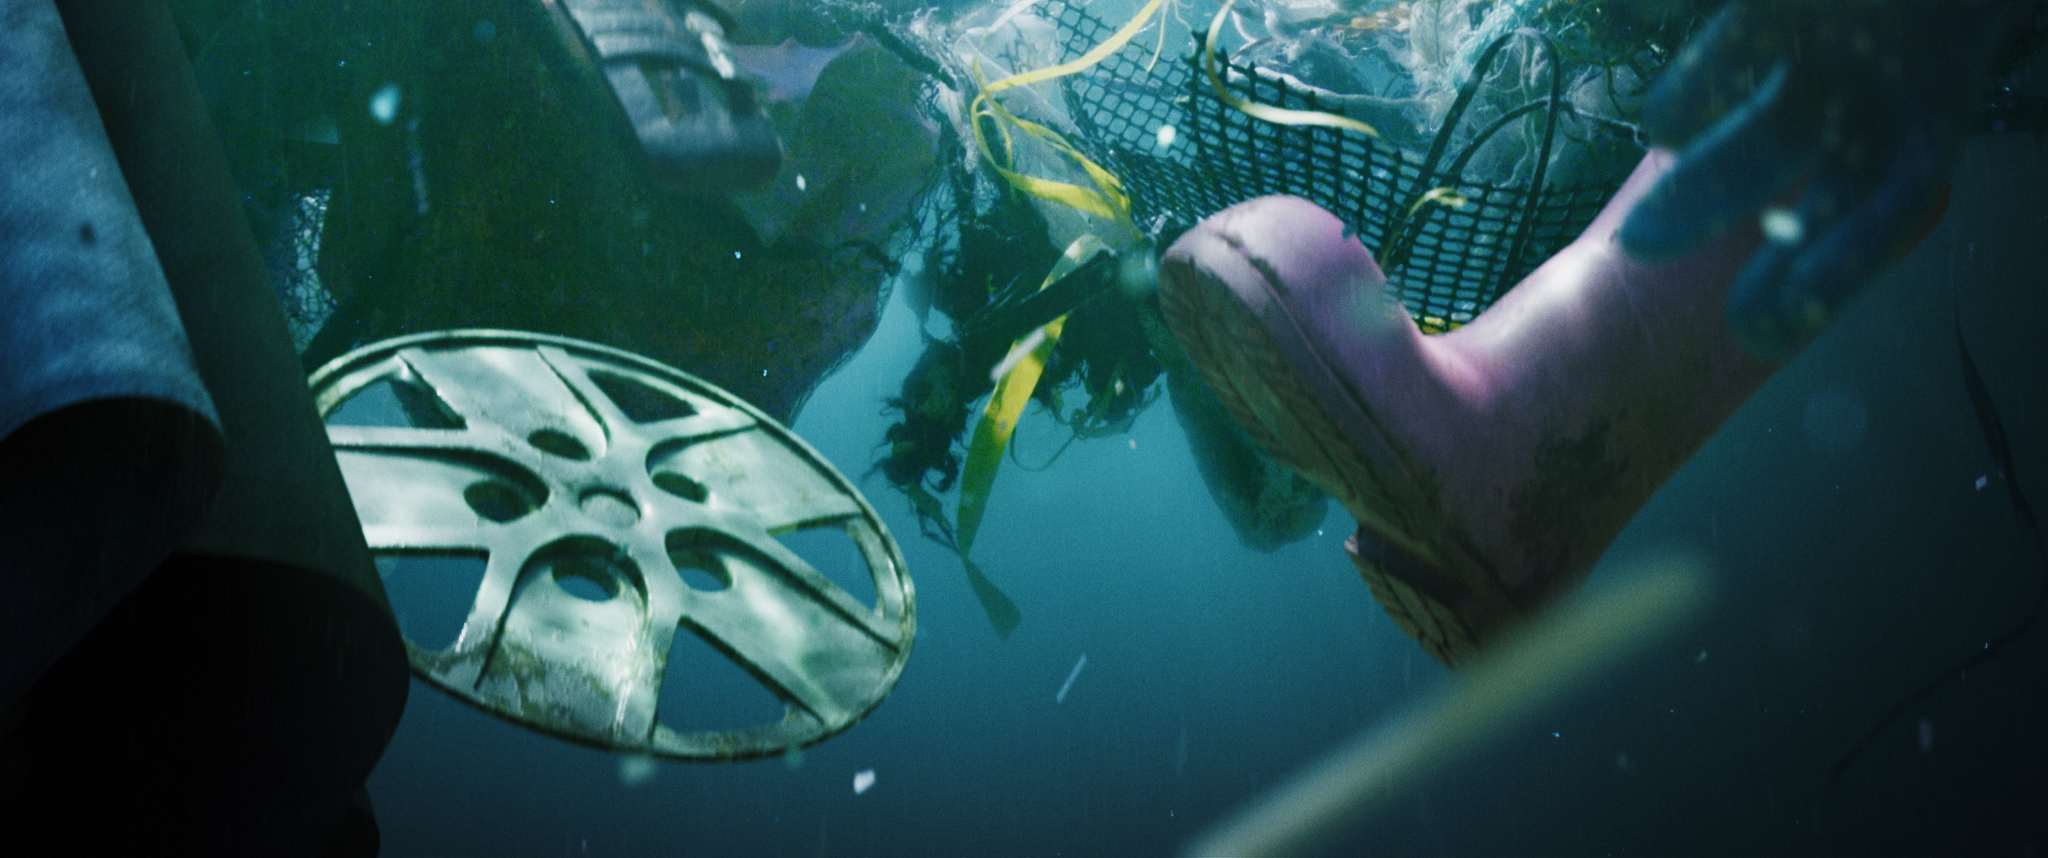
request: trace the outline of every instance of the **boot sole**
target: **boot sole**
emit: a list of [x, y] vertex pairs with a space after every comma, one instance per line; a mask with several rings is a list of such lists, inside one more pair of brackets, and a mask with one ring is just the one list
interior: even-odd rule
[[1451, 580], [1438, 563], [1391, 543], [1414, 541], [1401, 535], [1399, 504], [1310, 385], [1305, 382], [1261, 321], [1247, 309], [1229, 286], [1200, 271], [1161, 289], [1162, 312], [1201, 374], [1236, 419], [1263, 448], [1340, 501], [1361, 523], [1364, 534], [1388, 541], [1374, 550], [1349, 552], [1372, 593], [1396, 624], [1440, 661], [1453, 666], [1478, 648], [1474, 631], [1446, 603], [1389, 571], [1388, 564], [1365, 556], [1393, 552], [1408, 556], [1411, 571]]

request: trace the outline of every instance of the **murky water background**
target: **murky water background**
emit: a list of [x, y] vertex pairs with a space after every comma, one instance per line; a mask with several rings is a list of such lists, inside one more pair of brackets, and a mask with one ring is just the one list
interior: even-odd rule
[[[2048, 806], [2048, 648], [2040, 631], [1905, 713], [1826, 790], [1827, 771], [1897, 701], [2024, 618], [2044, 581], [2043, 561], [2023, 538], [1964, 391], [1953, 331], [1956, 310], [2006, 424], [2030, 498], [2048, 505], [2048, 350], [2042, 347], [2048, 280], [2048, 159], [2034, 140], [2010, 134], [1970, 144], [1946, 223], [1768, 386], [1641, 512], [1594, 577], [1675, 547], [1708, 559], [1718, 598], [1702, 617], [1571, 699], [1386, 803], [1347, 843], [1358, 854], [2024, 853], [2045, 846], [2039, 807]], [[1126, 436], [1078, 442], [1046, 472], [1003, 469], [975, 555], [1025, 612], [1008, 641], [990, 631], [953, 555], [919, 536], [907, 503], [876, 478], [862, 484], [906, 550], [919, 597], [919, 640], [898, 690], [864, 723], [790, 761], [661, 766], [643, 784], [627, 786], [616, 758], [503, 725], [416, 683], [404, 724], [371, 783], [388, 855], [738, 854], [1093, 855], [1170, 853], [1209, 822], [1348, 735], [1387, 719], [1447, 676], [1380, 613], [1339, 548], [1352, 525], [1335, 507], [1320, 535], [1268, 555], [1240, 548], [1203, 488], [1163, 399]], [[794, 427], [848, 474], [866, 473], [886, 422], [880, 409], [917, 356], [916, 324], [898, 298], [867, 347], [814, 394]], [[1017, 433], [1023, 461], [1040, 461], [1064, 435], [1036, 412]]]

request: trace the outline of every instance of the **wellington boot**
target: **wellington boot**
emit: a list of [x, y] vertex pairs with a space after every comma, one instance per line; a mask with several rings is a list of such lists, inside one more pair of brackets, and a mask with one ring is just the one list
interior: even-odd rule
[[1384, 286], [1386, 279], [1370, 254], [1335, 216], [1300, 198], [1266, 196], [1213, 215], [1177, 241], [1161, 261], [1161, 300], [1166, 319], [1210, 385], [1261, 445], [1340, 500], [1361, 524], [1347, 548], [1382, 606], [1434, 656], [1454, 667], [1582, 579], [1636, 511], [1774, 370], [1742, 351], [1723, 318], [1727, 290], [1762, 239], [1755, 228], [1740, 228], [1675, 259], [1650, 263], [1625, 255], [1614, 237], [1629, 208], [1671, 164], [1668, 152], [1652, 152], [1585, 232], [1467, 325], [1441, 335], [1424, 335]]

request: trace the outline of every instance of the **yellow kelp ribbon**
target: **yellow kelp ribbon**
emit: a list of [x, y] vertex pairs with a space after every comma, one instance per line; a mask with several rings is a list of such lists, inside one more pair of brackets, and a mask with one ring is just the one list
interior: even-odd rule
[[[968, 109], [969, 121], [977, 148], [999, 176], [1024, 193], [1106, 219], [1134, 235], [1130, 199], [1118, 177], [1078, 151], [1058, 132], [1039, 123], [1018, 117], [993, 96], [999, 92], [1082, 72], [1128, 44], [1156, 14], [1166, 0], [1150, 0], [1133, 18], [1105, 41], [1072, 61], [984, 83], [978, 60], [972, 70], [979, 91]], [[1063, 315], [1014, 343], [1010, 353], [995, 370], [996, 386], [977, 423], [963, 468], [959, 509], [952, 536], [970, 584], [998, 634], [1006, 637], [1022, 617], [1015, 605], [969, 558], [1005, 449], [1059, 339], [1066, 319]], [[1013, 129], [1043, 143], [1080, 167], [1094, 188], [1024, 174], [1006, 166], [1014, 161]], [[1091, 233], [1072, 241], [1040, 286], [1042, 291], [1109, 246]], [[1000, 134], [1001, 158], [989, 141], [982, 119], [989, 117]], [[923, 509], [937, 506], [935, 497], [912, 498]]]
[[[1129, 43], [1146, 25], [1166, 0], [1150, 0], [1133, 18], [1101, 44], [1072, 61], [983, 83], [978, 60], [973, 69], [979, 91], [969, 108], [969, 122], [978, 148], [998, 175], [1023, 192], [1110, 220], [1132, 230], [1129, 199], [1118, 177], [1080, 153], [1057, 132], [1041, 124], [1017, 117], [992, 96], [1004, 90], [1047, 81], [1086, 70]], [[1005, 165], [1014, 159], [1012, 128], [1040, 141], [1078, 165], [1094, 185], [1093, 189], [1016, 172]], [[984, 117], [995, 118], [1004, 157], [997, 158], [981, 122]]]
[[[1455, 209], [1464, 207], [1471, 201], [1450, 186], [1438, 186], [1419, 194], [1408, 209], [1406, 217], [1396, 223], [1382, 245], [1387, 251], [1384, 261], [1387, 270], [1394, 270], [1404, 265], [1412, 247], [1407, 237], [1414, 228], [1418, 216], [1431, 206], [1442, 206]], [[1433, 315], [1417, 315], [1416, 320], [1419, 329], [1426, 334], [1442, 334], [1459, 327], [1462, 323]]]
[[[961, 479], [961, 499], [957, 522], [957, 542], [963, 556], [969, 551], [982, 518], [997, 467], [1025, 407], [1035, 389], [1067, 318], [1063, 315], [1014, 343], [1011, 354], [997, 368], [1009, 367], [1000, 377], [975, 428]], [[1053, 284], [1099, 252], [1109, 248], [1092, 234], [1080, 237], [1070, 244], [1039, 288]]]
[[1408, 211], [1408, 218], [1412, 220], [1426, 205], [1433, 204], [1444, 205], [1453, 208], [1461, 208], [1469, 202], [1467, 198], [1449, 186], [1440, 186], [1431, 189], [1418, 196]]
[[971, 588], [994, 629], [1000, 637], [1006, 638], [1021, 620], [1021, 612], [1012, 600], [969, 559], [965, 552], [960, 552], [956, 536], [946, 517], [943, 502], [922, 485], [913, 484], [903, 488], [923, 520], [935, 522], [959, 555]]
[[1225, 87], [1218, 71], [1216, 47], [1224, 21], [1234, 5], [1234, 0], [1226, 0], [1210, 25], [1202, 54], [1202, 67], [1215, 94], [1229, 106], [1251, 117], [1276, 124], [1303, 126], [1324, 126], [1356, 131], [1375, 137], [1379, 136], [1376, 130], [1366, 123], [1347, 117], [1327, 112], [1281, 108], [1247, 101], [1229, 92]]
[[[977, 423], [969, 448], [960, 482], [961, 494], [954, 533], [955, 545], [976, 595], [999, 634], [1006, 637], [1022, 616], [1016, 607], [971, 561], [970, 552], [986, 509], [996, 471], [1023, 411], [1037, 385], [1062, 330], [1065, 314], [1015, 342], [1005, 360], [996, 368], [999, 379]], [[1041, 290], [1066, 276], [1081, 264], [1109, 247], [1090, 233], [1073, 241], [1040, 285]]]
[[[1055, 131], [1040, 124], [1014, 116], [998, 102], [987, 98], [985, 89], [971, 110], [975, 140], [993, 170], [1016, 188], [1035, 197], [1055, 202], [1126, 225], [1130, 222], [1128, 196], [1118, 178], [1077, 151]], [[1012, 158], [1011, 126], [1042, 142], [1079, 165], [1095, 186], [1092, 190], [1070, 183], [1036, 177], [1011, 170], [1000, 163], [989, 146], [980, 118], [985, 115], [998, 118], [1005, 160]]]

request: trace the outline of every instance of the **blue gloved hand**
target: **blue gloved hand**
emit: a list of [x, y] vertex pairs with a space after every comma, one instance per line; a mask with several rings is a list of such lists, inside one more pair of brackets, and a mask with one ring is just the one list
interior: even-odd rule
[[1774, 362], [1789, 359], [1881, 269], [1904, 254], [1940, 217], [1956, 149], [1977, 106], [1983, 78], [2008, 29], [2031, 12], [2018, 0], [1732, 0], [1682, 52], [1651, 90], [1643, 122], [1652, 144], [1679, 151], [1678, 163], [1630, 214], [1619, 234], [1625, 251], [1645, 259], [1675, 256], [1754, 216], [1768, 238], [1731, 290], [1726, 311], [1732, 329], [1754, 356]]

